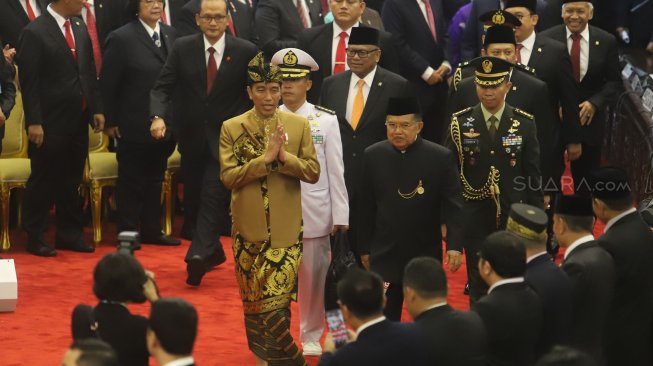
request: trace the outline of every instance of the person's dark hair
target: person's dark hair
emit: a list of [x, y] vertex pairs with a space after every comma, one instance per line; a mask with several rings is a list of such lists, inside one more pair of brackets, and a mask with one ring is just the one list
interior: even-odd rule
[[489, 262], [495, 272], [500, 276], [504, 278], [519, 277], [524, 275], [526, 268], [526, 250], [524, 245], [515, 234], [505, 231], [499, 231], [489, 235], [484, 241], [481, 246], [481, 250], [479, 253], [479, 257]]
[[447, 296], [447, 279], [441, 263], [436, 259], [429, 257], [419, 257], [411, 260], [406, 266], [404, 270], [403, 285], [416, 291], [419, 296], [425, 299], [429, 299]]
[[627, 197], [607, 199], [608, 198], [599, 198], [610, 210], [617, 211], [624, 211], [629, 209], [633, 207], [633, 202], [630, 193]]
[[70, 347], [70, 349], [75, 349], [80, 351], [80, 355], [77, 360], [76, 364], [79, 366], [119, 366], [117, 355], [109, 344], [98, 339], [85, 339], [81, 340], [76, 340]]
[[383, 309], [383, 298], [384, 296], [382, 279], [377, 273], [356, 268], [350, 268], [337, 285], [337, 294], [341, 304], [346, 305], [350, 312], [358, 318], [363, 319], [381, 313]]
[[586, 353], [570, 347], [557, 345], [548, 353], [541, 357], [535, 366], [597, 366], [596, 362]]
[[99, 300], [103, 300], [119, 302], [132, 302], [141, 303], [146, 300], [144, 295], [143, 286], [147, 280], [145, 272], [141, 264], [132, 256], [122, 253], [115, 252], [108, 254], [101, 259], [95, 267], [93, 291], [96, 296]]
[[182, 299], [178, 298], [162, 298], [152, 304], [149, 320], [149, 327], [154, 332], [162, 347], [167, 353], [175, 355], [191, 355], [197, 334], [198, 322], [198, 314], [193, 305]]
[[592, 232], [594, 225], [594, 216], [585, 216], [563, 215], [559, 215], [564, 221], [570, 230], [574, 232]]

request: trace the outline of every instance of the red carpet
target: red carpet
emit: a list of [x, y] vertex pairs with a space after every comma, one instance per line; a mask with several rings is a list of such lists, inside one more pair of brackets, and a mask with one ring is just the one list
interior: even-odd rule
[[[92, 292], [92, 271], [97, 261], [105, 254], [115, 250], [114, 246], [109, 244], [116, 235], [112, 225], [106, 225], [108, 230], [104, 233], [105, 243], [93, 255], [59, 251], [56, 258], [40, 258], [26, 253], [24, 245], [26, 238], [22, 232], [14, 231], [11, 239], [14, 244], [9, 252], [0, 255], [4, 259], [11, 258], [15, 259], [18, 281], [18, 303], [16, 313], [0, 313], [0, 364], [5, 366], [28, 365], [58, 365], [65, 350], [71, 341], [70, 316], [73, 307], [79, 303], [95, 304], [96, 300]], [[199, 365], [249, 365], [254, 363], [246, 345], [241, 304], [233, 270], [233, 263], [230, 238], [223, 238], [224, 248], [228, 255], [228, 261], [217, 269], [207, 274], [199, 288], [190, 288], [185, 283], [186, 273], [183, 258], [190, 242], [184, 241], [181, 247], [144, 246], [136, 255], [146, 269], [153, 271], [162, 296], [173, 296], [185, 298], [196, 306], [200, 314], [200, 328], [195, 350], [195, 355]], [[451, 277], [451, 300], [453, 305], [460, 308], [467, 308], [467, 297], [462, 295], [465, 267]], [[296, 339], [298, 334], [298, 307], [293, 303], [292, 331]], [[149, 305], [130, 305], [131, 312], [148, 315]], [[87, 228], [87, 241], [91, 243], [91, 233]], [[317, 363], [317, 358], [308, 359], [313, 366]], [[403, 319], [409, 319], [406, 313]]]

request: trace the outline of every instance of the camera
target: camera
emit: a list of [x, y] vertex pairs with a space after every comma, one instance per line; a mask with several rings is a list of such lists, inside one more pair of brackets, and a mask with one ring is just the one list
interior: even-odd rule
[[118, 234], [118, 240], [117, 251], [120, 253], [128, 254], [133, 256], [135, 250], [141, 250], [140, 239], [140, 233], [133, 231], [123, 231]]

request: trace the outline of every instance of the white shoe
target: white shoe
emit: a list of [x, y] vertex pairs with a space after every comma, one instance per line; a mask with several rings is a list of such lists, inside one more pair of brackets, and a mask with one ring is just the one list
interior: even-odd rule
[[320, 356], [322, 353], [322, 349], [319, 342], [304, 342], [306, 343], [302, 343], [303, 355], [306, 356]]

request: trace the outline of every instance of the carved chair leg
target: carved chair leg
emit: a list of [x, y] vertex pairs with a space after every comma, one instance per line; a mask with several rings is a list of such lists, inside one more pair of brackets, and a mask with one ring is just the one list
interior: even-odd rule
[[17, 224], [16, 228], [18, 229], [22, 229], [22, 210], [23, 206], [24, 188], [22, 187], [17, 189], [16, 188], [16, 192], [17, 214]]
[[98, 246], [102, 238], [101, 218], [102, 196], [102, 188], [98, 181], [93, 180], [91, 183], [91, 192], [92, 216], [93, 236], [93, 240], [96, 247]]
[[171, 235], [172, 231], [172, 174], [169, 170], [165, 170], [164, 179], [162, 185], [162, 194], [163, 206], [162, 215], [163, 213], [162, 221], [163, 231], [165, 235]]
[[0, 242], [2, 251], [8, 251], [10, 247], [9, 232], [9, 216], [10, 194], [10, 189], [7, 183], [0, 183], [0, 216], [1, 214], [0, 223]]

